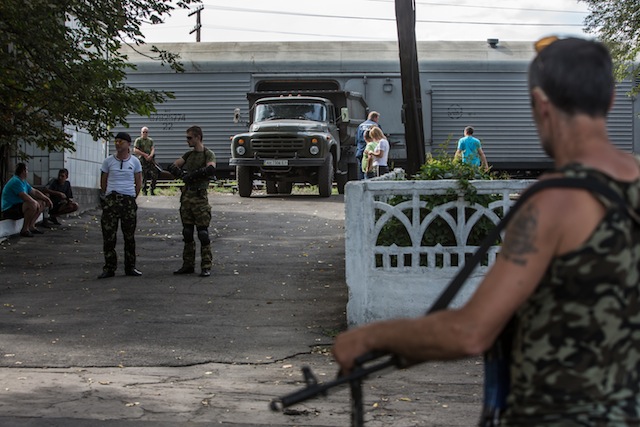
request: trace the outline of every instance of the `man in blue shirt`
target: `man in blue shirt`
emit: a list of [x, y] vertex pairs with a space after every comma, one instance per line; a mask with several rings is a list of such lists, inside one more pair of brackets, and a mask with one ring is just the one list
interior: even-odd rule
[[464, 137], [459, 140], [455, 156], [456, 159], [461, 157], [463, 163], [472, 165], [478, 167], [482, 166], [486, 170], [488, 170], [488, 164], [484, 153], [481, 146], [481, 142], [476, 138], [472, 136], [474, 132], [474, 128], [468, 125], [464, 130]]
[[[380, 127], [378, 123], [380, 115], [377, 111], [371, 111], [368, 116], [368, 119], [360, 124], [358, 127], [356, 135], [356, 158], [358, 162], [358, 165], [361, 165], [364, 151], [366, 146], [366, 142], [364, 138], [365, 131], [370, 129], [371, 127], [376, 126]], [[364, 173], [360, 166], [358, 169], [358, 179], [360, 180], [364, 179]]]
[[37, 220], [46, 207], [52, 207], [52, 201], [44, 194], [40, 191], [32, 187], [27, 181], [28, 169], [26, 163], [17, 163], [14, 176], [8, 181], [3, 189], [1, 199], [2, 219], [16, 219], [24, 218], [23, 226], [19, 234], [23, 237], [33, 237], [33, 234], [43, 234], [35, 226]]

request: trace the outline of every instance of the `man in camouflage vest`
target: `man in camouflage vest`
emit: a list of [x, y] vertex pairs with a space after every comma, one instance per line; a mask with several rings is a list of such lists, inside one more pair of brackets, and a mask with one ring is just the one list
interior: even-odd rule
[[155, 154], [155, 148], [153, 139], [149, 137], [149, 130], [146, 126], [141, 128], [141, 136], [136, 139], [134, 143], [134, 152], [138, 157], [141, 163], [143, 172], [142, 191], [144, 195], [147, 195], [148, 181], [151, 180], [150, 189], [150, 194], [155, 196], [155, 189], [157, 184], [158, 172], [154, 158]]
[[215, 175], [216, 159], [214, 152], [206, 148], [203, 143], [203, 133], [201, 127], [193, 126], [187, 129], [186, 136], [188, 145], [192, 148], [179, 158], [169, 167], [169, 171], [177, 178], [181, 178], [184, 183], [180, 200], [180, 215], [183, 228], [182, 232], [184, 240], [183, 261], [182, 267], [174, 272], [174, 274], [190, 274], [195, 272], [196, 252], [196, 246], [194, 235], [195, 229], [201, 248], [201, 277], [207, 277], [211, 275], [212, 259], [212, 253], [208, 229], [211, 219], [211, 207], [208, 201], [208, 190], [210, 178]]
[[105, 262], [102, 273], [97, 278], [102, 279], [114, 276], [117, 265], [116, 241], [119, 222], [122, 229], [124, 244], [124, 268], [126, 276], [142, 276], [141, 272], [136, 269], [136, 255], [135, 232], [137, 224], [137, 207], [136, 198], [140, 192], [142, 179], [142, 169], [139, 160], [130, 153], [131, 138], [128, 133], [120, 132], [115, 136], [115, 144], [116, 152], [104, 160], [101, 169], [100, 185], [101, 189], [101, 204], [102, 208], [101, 225], [103, 237], [103, 247]]
[[616, 148], [609, 139], [606, 118], [613, 101], [615, 85], [612, 60], [606, 47], [599, 42], [580, 39], [550, 37], [535, 43], [537, 54], [529, 69], [529, 89], [533, 116], [543, 148], [554, 159], [555, 171], [543, 177], [576, 177], [590, 183], [597, 181], [615, 192], [621, 201], [601, 197], [599, 191], [588, 189], [553, 187], [535, 193], [523, 204], [507, 227], [500, 255], [468, 302], [460, 309], [442, 310], [420, 318], [373, 323], [347, 331], [336, 338], [333, 353], [344, 373], [352, 371], [355, 358], [371, 351], [393, 352], [413, 363], [429, 360], [445, 360], [479, 355], [488, 350], [509, 321], [513, 318], [507, 383], [506, 410], [499, 412], [497, 422], [502, 426], [640, 426], [640, 229], [637, 217], [640, 210], [640, 160]]

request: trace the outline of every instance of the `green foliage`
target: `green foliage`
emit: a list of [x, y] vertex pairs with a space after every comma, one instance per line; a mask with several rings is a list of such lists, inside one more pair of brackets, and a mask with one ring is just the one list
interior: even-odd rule
[[[585, 20], [586, 31], [596, 36], [609, 47], [616, 66], [616, 77], [620, 80], [627, 78], [637, 82], [640, 77], [640, 68], [634, 65], [640, 53], [640, 2], [627, 0], [578, 0], [588, 5], [590, 13]], [[637, 95], [640, 91], [640, 87], [635, 84], [631, 94]]]
[[[507, 178], [471, 165], [465, 164], [447, 153], [446, 142], [434, 156], [429, 155], [425, 163], [412, 179], [419, 180], [433, 180], [448, 179], [457, 180], [458, 188], [451, 188], [446, 195], [422, 196], [421, 200], [426, 205], [420, 212], [421, 222], [435, 207], [458, 199], [459, 193], [472, 205], [476, 203], [486, 207], [492, 202], [500, 199], [500, 195], [479, 195], [470, 182], [471, 180], [490, 179], [507, 179]], [[422, 237], [421, 246], [434, 246], [439, 243], [443, 246], [457, 246], [453, 229], [441, 218], [437, 218], [430, 225]], [[404, 225], [398, 219], [393, 218], [384, 225], [378, 237], [376, 244], [380, 246], [389, 246], [393, 244], [407, 247], [412, 245], [410, 237]], [[490, 219], [483, 217], [475, 225], [466, 243], [470, 245], [479, 245], [482, 240], [495, 225]], [[387, 201], [390, 205], [397, 205], [410, 199], [405, 196], [395, 196]], [[476, 211], [469, 208], [465, 212], [467, 219]], [[376, 220], [381, 216], [383, 212], [376, 212]], [[405, 213], [411, 219], [411, 213], [408, 209]], [[455, 217], [455, 208], [449, 212]], [[437, 263], [441, 265], [441, 261]]]
[[[176, 8], [187, 8], [198, 0], [26, 0], [3, 0], [0, 4], [0, 137], [0, 151], [6, 156], [10, 151], [20, 155], [18, 144], [22, 142], [51, 150], [74, 149], [73, 143], [63, 130], [61, 125], [86, 129], [95, 139], [108, 138], [110, 129], [119, 124], [126, 125], [126, 116], [132, 113], [147, 115], [155, 111], [155, 104], [162, 102], [172, 94], [158, 91], [143, 91], [127, 86], [124, 82], [127, 70], [134, 67], [120, 50], [124, 43], [136, 46], [145, 43], [140, 27], [143, 22], [158, 23]], [[152, 49], [156, 59], [164, 62], [179, 72], [181, 67], [176, 56], [158, 49]]]

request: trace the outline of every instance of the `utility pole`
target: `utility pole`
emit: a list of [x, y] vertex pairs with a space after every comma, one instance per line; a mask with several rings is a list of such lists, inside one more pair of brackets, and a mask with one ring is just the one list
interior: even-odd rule
[[407, 155], [407, 163], [406, 172], [410, 175], [416, 174], [425, 160], [424, 141], [424, 132], [422, 112], [421, 94], [417, 53], [415, 29], [416, 18], [415, 13], [415, 0], [395, 0], [397, 26], [403, 100], [402, 115], [404, 120]]
[[196, 14], [196, 24], [193, 28], [189, 33], [190, 34], [196, 32], [196, 42], [200, 42], [201, 40], [201, 12], [205, 6], [201, 5], [200, 6], [188, 14], [188, 16], [192, 16], [192, 15]]

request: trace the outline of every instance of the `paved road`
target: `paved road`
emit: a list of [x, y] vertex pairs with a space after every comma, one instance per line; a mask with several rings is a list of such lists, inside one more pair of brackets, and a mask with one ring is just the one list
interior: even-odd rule
[[[337, 369], [328, 352], [334, 334], [345, 328], [346, 285], [344, 281], [344, 197], [326, 198], [297, 194], [287, 197], [259, 195], [247, 200], [231, 194], [211, 194], [214, 261], [211, 278], [177, 277], [170, 273], [179, 267], [182, 247], [177, 196], [140, 197], [137, 243], [139, 278], [125, 277], [121, 268], [113, 279], [96, 280], [103, 262], [98, 210], [65, 220], [64, 225], [32, 239], [13, 237], [0, 245], [0, 426], [112, 426], [253, 425], [330, 426], [349, 425], [348, 391], [344, 390], [300, 406], [284, 414], [267, 411], [270, 399], [300, 388], [300, 366], [310, 365], [322, 381], [333, 378]], [[366, 382], [367, 426], [472, 425], [477, 419], [482, 367], [477, 359], [445, 364], [427, 364]]]

